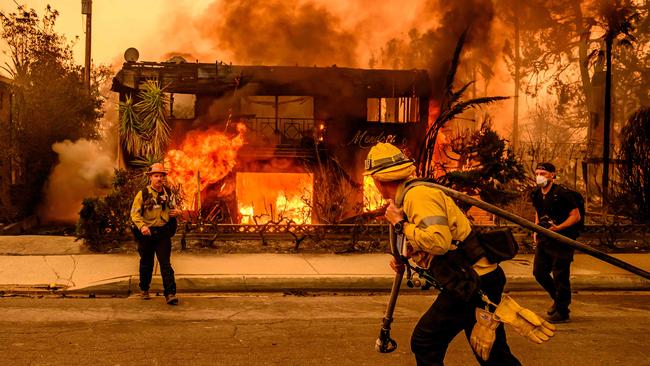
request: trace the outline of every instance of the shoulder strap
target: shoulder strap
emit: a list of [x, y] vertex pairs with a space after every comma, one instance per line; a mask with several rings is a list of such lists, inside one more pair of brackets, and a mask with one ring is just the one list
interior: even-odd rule
[[144, 187], [141, 191], [142, 200], [141, 205], [140, 213], [144, 218], [144, 209], [145, 203], [149, 198], [150, 193], [149, 192], [148, 187]]
[[426, 186], [431, 187], [435, 189], [434, 182], [427, 178], [418, 178], [406, 182], [404, 189], [401, 194], [396, 197], [395, 202], [396, 206], [401, 208], [403, 204], [406, 195], [409, 190], [417, 186]]

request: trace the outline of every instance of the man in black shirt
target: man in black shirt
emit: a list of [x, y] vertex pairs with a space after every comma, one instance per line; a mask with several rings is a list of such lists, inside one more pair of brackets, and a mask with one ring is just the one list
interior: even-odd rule
[[[571, 301], [570, 268], [574, 253], [573, 248], [544, 236], [538, 236], [533, 272], [537, 281], [549, 294], [554, 301], [548, 312], [550, 323], [560, 323], [569, 321], [569, 306]], [[579, 234], [576, 225], [581, 219], [577, 202], [568, 190], [554, 183], [556, 168], [550, 163], [539, 163], [535, 171], [537, 187], [531, 194], [533, 204], [536, 211], [535, 223], [572, 239], [576, 239]]]

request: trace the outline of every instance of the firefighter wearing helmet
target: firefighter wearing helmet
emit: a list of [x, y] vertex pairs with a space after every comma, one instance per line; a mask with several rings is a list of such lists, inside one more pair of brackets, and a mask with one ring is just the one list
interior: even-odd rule
[[[448, 262], [452, 256], [455, 263], [460, 258], [458, 249], [466, 241], [475, 239], [476, 235], [473, 231], [469, 221], [453, 200], [440, 190], [430, 186], [414, 184], [416, 182], [414, 162], [395, 146], [388, 143], [379, 143], [370, 149], [365, 162], [365, 175], [371, 176], [380, 193], [389, 203], [384, 218], [393, 225], [396, 233], [406, 239], [406, 256], [419, 267], [426, 269], [438, 269], [430, 272], [437, 281], [446, 286], [418, 322], [412, 334], [411, 347], [418, 365], [442, 365], [449, 344], [458, 333], [464, 331], [480, 364], [485, 365], [520, 365], [519, 361], [511, 352], [506, 340], [506, 335], [503, 324], [496, 320], [490, 310], [478, 315], [477, 310], [488, 309], [493, 311], [501, 299], [506, 280], [504, 272], [497, 264], [490, 262], [483, 256], [474, 263], [459, 261], [469, 275], [454, 273]], [[390, 265], [396, 271], [403, 270], [404, 263], [394, 257]], [[478, 293], [488, 295], [490, 305], [482, 300]], [[476, 294], [465, 290], [475, 288]]]
[[153, 163], [146, 173], [151, 184], [138, 192], [133, 201], [131, 210], [132, 230], [138, 245], [138, 250], [140, 257], [139, 269], [140, 281], [139, 286], [142, 291], [142, 298], [146, 300], [150, 299], [149, 290], [154, 267], [154, 255], [158, 260], [163, 283], [165, 297], [167, 304], [175, 306], [178, 302], [174, 272], [170, 262], [171, 252], [171, 238], [176, 233], [177, 219], [181, 212], [176, 208], [174, 197], [170, 189], [163, 184], [167, 173], [162, 163]]

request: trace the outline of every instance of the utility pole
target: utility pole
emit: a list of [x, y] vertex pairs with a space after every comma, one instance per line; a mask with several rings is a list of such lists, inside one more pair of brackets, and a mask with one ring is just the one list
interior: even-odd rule
[[87, 89], [90, 90], [90, 79], [91, 57], [91, 39], [92, 31], [91, 33], [92, 19], [92, 0], [82, 0], [82, 14], [86, 15], [85, 47], [85, 66], [84, 81]]

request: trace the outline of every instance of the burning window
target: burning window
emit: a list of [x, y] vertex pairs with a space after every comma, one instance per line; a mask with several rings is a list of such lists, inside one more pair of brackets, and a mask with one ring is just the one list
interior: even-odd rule
[[378, 209], [387, 203], [386, 202], [381, 195], [374, 182], [373, 178], [370, 176], [364, 176], [364, 211], [373, 211]]
[[238, 209], [240, 214], [240, 224], [263, 224], [271, 221], [276, 222], [283, 220], [292, 220], [297, 224], [311, 224], [311, 208], [308, 203], [312, 202], [313, 182], [313, 175], [305, 173], [258, 173], [238, 172], [236, 176], [236, 192]]
[[411, 122], [419, 122], [419, 98], [415, 97], [402, 97], [398, 98], [367, 98], [367, 121], [372, 122], [404, 123]]

